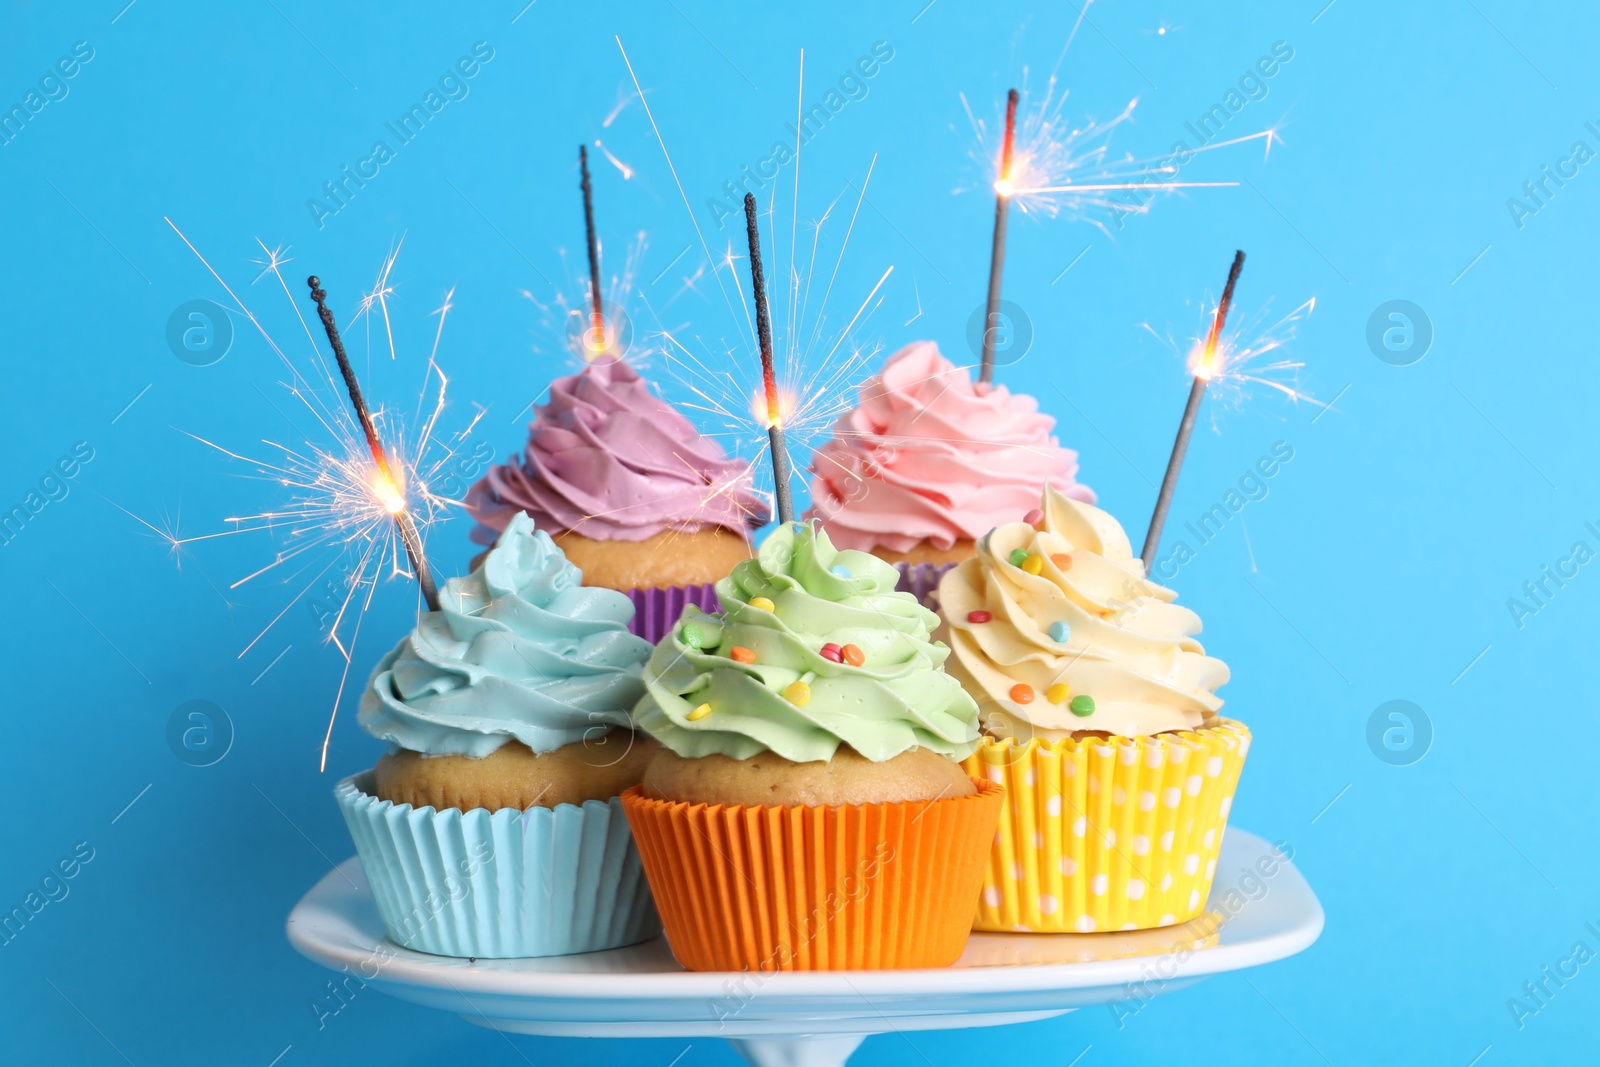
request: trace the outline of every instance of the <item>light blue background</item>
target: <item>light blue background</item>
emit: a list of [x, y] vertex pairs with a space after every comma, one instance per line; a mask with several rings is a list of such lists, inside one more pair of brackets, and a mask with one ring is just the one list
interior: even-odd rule
[[[0, 907], [11, 909], [81, 840], [95, 857], [0, 955], [0, 1029], [9, 1062], [218, 1064], [316, 1063], [549, 1063], [592, 1054], [653, 1067], [734, 1062], [719, 1041], [574, 1042], [504, 1037], [366, 992], [319, 1029], [311, 1005], [326, 977], [284, 942], [282, 919], [304, 890], [352, 850], [329, 791], [377, 753], [344, 709], [324, 775], [316, 756], [341, 664], [302, 603], [242, 659], [238, 654], [293, 594], [274, 583], [227, 587], [272, 556], [264, 535], [194, 544], [180, 562], [127, 512], [196, 536], [283, 499], [179, 430], [247, 451], [284, 434], [280, 365], [241, 318], [232, 352], [211, 368], [183, 364], [165, 344], [167, 317], [183, 300], [226, 297], [164, 222], [170, 215], [285, 342], [296, 338], [287, 301], [251, 280], [256, 240], [293, 246], [289, 282], [321, 274], [345, 323], [392, 242], [405, 235], [394, 308], [402, 355], [392, 366], [351, 331], [373, 400], [411, 407], [441, 294], [457, 287], [440, 361], [452, 376], [452, 426], [488, 405], [479, 435], [503, 457], [524, 434], [517, 412], [570, 363], [532, 302], [575, 287], [582, 258], [573, 146], [599, 135], [637, 174], [595, 169], [609, 266], [637, 230], [650, 233], [641, 282], [659, 305], [703, 259], [698, 244], [652, 285], [693, 231], [638, 104], [601, 123], [631, 87], [612, 34], [627, 46], [696, 211], [742, 163], [761, 157], [793, 114], [797, 53], [805, 47], [808, 103], [881, 39], [895, 56], [805, 151], [802, 222], [878, 160], [831, 313], [860, 298], [890, 263], [885, 303], [858, 337], [889, 346], [932, 336], [955, 356], [984, 285], [992, 201], [951, 189], [977, 181], [958, 91], [986, 118], [1027, 66], [1037, 90], [1072, 27], [1073, 6], [959, 2], [813, 5], [787, 16], [728, 2], [650, 6], [525, 3], [352, 5], [101, 0], [93, 4], [6, 3], [0, 35], [0, 103], [13, 104], [80, 39], [95, 56], [1, 153], [6, 399], [0, 503], [9, 509], [79, 440], [95, 458], [0, 554], [7, 604], [4, 772], [14, 813], [0, 832]], [[1235, 674], [1224, 695], [1257, 736], [1233, 819], [1286, 842], [1328, 909], [1327, 933], [1302, 957], [1161, 998], [1121, 1027], [1102, 1009], [1014, 1029], [871, 1038], [858, 1063], [1151, 1063], [1187, 1042], [1191, 1059], [1255, 1064], [1536, 1062], [1593, 1045], [1600, 981], [1587, 966], [1519, 1029], [1506, 1005], [1600, 920], [1594, 830], [1595, 563], [1518, 629], [1505, 602], [1600, 522], [1590, 441], [1596, 407], [1593, 240], [1600, 217], [1592, 162], [1518, 228], [1505, 203], [1580, 138], [1595, 149], [1594, 15], [1569, 2], [1534, 13], [1503, 1], [1186, 4], [1107, 1], [1094, 6], [1064, 70], [1074, 114], [1110, 117], [1137, 94], [1137, 119], [1115, 148], [1156, 156], [1279, 40], [1295, 54], [1228, 131], [1282, 130], [1266, 165], [1256, 145], [1205, 156], [1184, 177], [1249, 183], [1161, 201], [1111, 238], [1083, 220], [1014, 218], [1005, 292], [1031, 315], [1037, 341], [1010, 379], [1038, 394], [1108, 509], [1141, 534], [1187, 387], [1180, 360], [1138, 327], [1190, 331], [1236, 246], [1249, 251], [1238, 307], [1319, 302], [1294, 347], [1306, 392], [1338, 404], [1324, 417], [1263, 392], [1195, 437], [1173, 522], [1203, 512], [1280, 439], [1295, 457], [1174, 582]], [[304, 203], [481, 39], [495, 59], [321, 231]], [[237, 734], [227, 758], [204, 769], [176, 760], [164, 735], [173, 708], [194, 698], [225, 707]], [[1436, 331], [1427, 357], [1406, 368], [1380, 362], [1364, 339], [1370, 313], [1391, 298], [1419, 303]], [[1423, 707], [1436, 734], [1426, 758], [1405, 768], [1379, 762], [1365, 740], [1373, 709], [1401, 697]], [[366, 620], [356, 675], [407, 625], [413, 595], [391, 582]], [[713, 338], [735, 332], [712, 285], [662, 313]], [[432, 531], [435, 560], [449, 574], [470, 556], [464, 518]]]

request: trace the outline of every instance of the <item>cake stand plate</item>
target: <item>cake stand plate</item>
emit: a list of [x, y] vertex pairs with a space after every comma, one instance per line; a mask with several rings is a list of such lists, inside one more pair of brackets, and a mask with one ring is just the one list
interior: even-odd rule
[[459, 1014], [471, 1023], [508, 1032], [562, 1037], [721, 1037], [757, 1067], [821, 1067], [843, 1064], [865, 1036], [881, 1033], [991, 1026], [1047, 1019], [1086, 1006], [1141, 1000], [1184, 987], [1206, 976], [1261, 965], [1293, 955], [1311, 945], [1323, 929], [1324, 912], [1302, 875], [1260, 838], [1231, 827], [1225, 835], [1208, 910], [1197, 921], [1156, 930], [1089, 934], [974, 934], [959, 962], [947, 969], [759, 974], [686, 972], [676, 964], [663, 938], [616, 950], [549, 958], [475, 961], [429, 955], [402, 948], [386, 937], [359, 861], [354, 856], [323, 878], [294, 908], [287, 921], [288, 940], [305, 957], [398, 998]]

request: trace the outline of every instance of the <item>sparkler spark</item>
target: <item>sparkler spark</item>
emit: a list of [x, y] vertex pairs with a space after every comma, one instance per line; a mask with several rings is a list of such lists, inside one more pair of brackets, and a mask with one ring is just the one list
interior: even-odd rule
[[1300, 326], [1310, 317], [1317, 303], [1313, 296], [1283, 316], [1274, 318], [1270, 299], [1246, 313], [1236, 303], [1228, 323], [1212, 351], [1207, 355], [1206, 333], [1215, 315], [1215, 301], [1201, 305], [1201, 320], [1205, 327], [1191, 336], [1175, 338], [1173, 334], [1157, 332], [1148, 322], [1140, 326], [1182, 359], [1188, 372], [1208, 383], [1208, 393], [1213, 397], [1212, 420], [1217, 421], [1219, 406], [1236, 410], [1247, 404], [1256, 388], [1268, 388], [1295, 403], [1305, 401], [1321, 408], [1322, 401], [1298, 389], [1298, 375], [1305, 365], [1301, 360], [1286, 357], [1283, 351], [1296, 337]]
[[1014, 146], [1009, 167], [1005, 166], [1005, 123], [991, 123], [975, 116], [965, 94], [960, 97], [971, 128], [970, 155], [985, 178], [980, 188], [990, 188], [1024, 213], [1088, 221], [1105, 230], [1107, 218], [1146, 212], [1155, 195], [1186, 189], [1237, 187], [1234, 181], [1177, 181], [1180, 169], [1196, 155], [1257, 140], [1264, 141], [1267, 156], [1279, 134], [1273, 129], [1196, 147], [1183, 154], [1143, 158], [1112, 152], [1111, 142], [1119, 127], [1132, 121], [1138, 100], [1134, 97], [1117, 116], [1107, 121], [1075, 120], [1065, 111], [1070, 97], [1053, 72], [1040, 96], [1029, 95], [1024, 69], [1022, 97], [1016, 117]]
[[630, 180], [634, 173], [634, 169], [619, 158], [597, 138], [594, 141], [594, 145], [619, 172], [624, 180]]

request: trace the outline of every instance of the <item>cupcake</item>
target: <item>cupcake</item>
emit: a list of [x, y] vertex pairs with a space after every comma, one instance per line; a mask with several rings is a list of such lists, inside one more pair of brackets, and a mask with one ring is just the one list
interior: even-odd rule
[[631, 730], [629, 710], [644, 692], [639, 670], [651, 654], [649, 644], [626, 630], [633, 605], [618, 591], [583, 586], [581, 573], [525, 514], [513, 517], [479, 568], [444, 585], [438, 611], [423, 614], [414, 630], [379, 662], [361, 699], [359, 721], [368, 732], [392, 745], [373, 770], [341, 781], [336, 791], [390, 938], [407, 947], [443, 955], [499, 958], [584, 952], [631, 944], [654, 936], [659, 925], [617, 795], [640, 780], [656, 745]]
[[702, 436], [676, 409], [654, 394], [636, 371], [622, 358], [603, 357], [577, 373], [551, 382], [549, 402], [537, 407], [525, 451], [492, 468], [468, 491], [465, 504], [477, 523], [471, 536], [479, 544], [491, 544], [516, 514], [527, 512], [581, 570], [587, 584], [626, 592], [637, 607], [631, 630], [652, 643], [660, 638], [686, 604], [715, 608], [713, 583], [749, 554], [750, 531], [768, 522], [770, 506], [753, 488], [748, 466], [730, 459], [715, 442]]
[[1174, 603], [1175, 593], [1148, 580], [1122, 528], [1103, 511], [1047, 488], [1037, 527], [1027, 522], [1004, 523], [978, 542], [976, 555], [945, 574], [937, 590], [952, 652], [948, 669], [979, 703], [983, 740], [964, 765], [1007, 789], [1001, 827], [989, 862], [975, 929], [1062, 932], [1151, 928], [1185, 922], [1199, 914], [1209, 893], [1229, 809], [1251, 737], [1244, 725], [1221, 717], [1216, 689], [1230, 678], [1226, 664], [1203, 653], [1198, 615]]
[[822, 520], [840, 547], [871, 552], [901, 569], [901, 588], [921, 597], [933, 591], [942, 572], [972, 555], [976, 539], [995, 526], [1033, 508], [1045, 485], [1078, 500], [1093, 503], [1094, 492], [1076, 482], [1077, 452], [1061, 447], [1052, 433], [1055, 423], [1030, 396], [1012, 393], [1003, 385], [974, 384], [969, 368], [957, 367], [942, 356], [934, 342], [912, 342], [892, 356], [879, 374], [861, 385], [858, 405], [836, 421], [833, 438], [816, 451], [811, 467], [812, 517]]
[[636, 724], [661, 744], [641, 783], [622, 797], [675, 956], [689, 970], [827, 970], [944, 966], [956, 960], [965, 944], [998, 816], [1001, 790], [986, 779], [969, 777], [956, 762], [972, 752], [977, 739], [977, 705], [941, 667], [949, 650], [930, 636], [938, 617], [895, 588], [898, 572], [869, 553], [837, 549], [811, 524], [785, 524], [716, 588], [726, 614], [709, 615], [691, 606], [655, 651], [643, 674], [647, 693], [634, 710]]

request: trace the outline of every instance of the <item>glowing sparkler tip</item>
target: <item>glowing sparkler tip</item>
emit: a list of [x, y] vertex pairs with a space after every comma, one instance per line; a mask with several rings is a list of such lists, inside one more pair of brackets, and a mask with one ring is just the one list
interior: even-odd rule
[[1191, 373], [1197, 378], [1203, 381], [1210, 382], [1217, 376], [1222, 366], [1223, 361], [1221, 347], [1208, 351], [1203, 344], [1196, 346], [1191, 355], [1190, 361]]
[[1010, 198], [1015, 192], [1015, 187], [1012, 181], [1007, 178], [998, 179], [994, 184], [994, 189], [997, 195], [1003, 198]]
[[779, 388], [772, 397], [762, 387], [753, 393], [750, 408], [751, 413], [758, 424], [765, 428], [782, 427], [787, 419], [793, 414], [797, 400], [796, 395], [790, 390]]
[[403, 494], [390, 478], [382, 472], [377, 472], [373, 476], [369, 484], [375, 498], [389, 515], [398, 515], [406, 509], [407, 502]]

